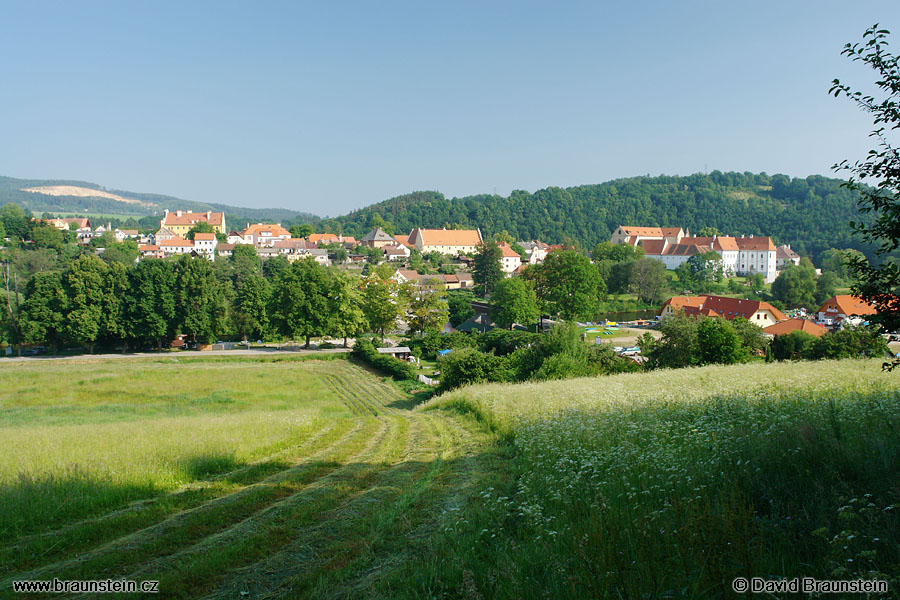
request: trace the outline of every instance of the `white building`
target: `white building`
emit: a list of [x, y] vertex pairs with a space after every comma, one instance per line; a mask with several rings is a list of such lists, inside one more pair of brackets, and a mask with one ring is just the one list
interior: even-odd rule
[[217, 239], [215, 233], [195, 233], [193, 250], [199, 255], [204, 257], [211, 261], [215, 259], [217, 243]]
[[521, 265], [521, 256], [511, 248], [511, 246], [505, 243], [499, 243], [498, 245], [501, 251], [501, 270], [505, 273], [510, 274], [516, 271]]

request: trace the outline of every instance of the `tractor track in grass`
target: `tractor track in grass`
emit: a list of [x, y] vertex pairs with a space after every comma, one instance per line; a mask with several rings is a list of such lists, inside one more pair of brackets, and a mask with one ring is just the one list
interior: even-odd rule
[[[317, 373], [351, 413], [297, 444], [209, 480], [164, 495], [168, 498], [213, 488], [218, 481], [230, 484], [207, 497], [200, 495], [155, 516], [152, 522], [125, 527], [89, 542], [51, 549], [0, 572], [0, 597], [14, 579], [104, 579], [159, 580], [161, 597], [198, 598], [348, 597], [361, 594], [376, 578], [417, 557], [426, 539], [438, 531], [442, 511], [462, 505], [482, 472], [478, 453], [490, 437], [474, 422], [435, 411], [412, 411], [397, 407], [409, 397], [356, 365], [345, 363], [303, 366]], [[150, 507], [163, 501], [158, 497], [137, 502], [116, 511], [48, 532], [20, 539], [0, 549], [0, 559], [53, 535], [71, 535]]]

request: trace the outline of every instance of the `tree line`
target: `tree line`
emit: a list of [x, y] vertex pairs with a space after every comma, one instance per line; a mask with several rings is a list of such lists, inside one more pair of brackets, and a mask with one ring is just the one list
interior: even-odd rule
[[5, 300], [2, 323], [3, 340], [20, 348], [24, 345], [46, 345], [54, 351], [63, 345], [80, 346], [92, 353], [96, 344], [109, 348], [161, 347], [182, 334], [195, 343], [209, 343], [219, 339], [303, 339], [308, 346], [312, 337], [349, 338], [369, 330], [383, 334], [405, 321], [414, 335], [430, 329], [440, 329], [448, 319], [448, 306], [442, 281], [400, 284], [394, 279], [391, 268], [376, 267], [365, 277], [356, 277], [308, 258], [290, 263], [283, 257], [269, 259], [263, 264], [250, 246], [237, 246], [228, 261], [211, 261], [186, 255], [168, 260], [149, 258], [132, 265], [104, 261], [92, 253], [79, 254], [64, 270], [34, 273], [22, 290], [17, 289], [4, 264]]
[[817, 176], [790, 178], [782, 174], [714, 172], [681, 177], [667, 176], [620, 179], [601, 184], [562, 188], [551, 187], [531, 193], [517, 189], [508, 196], [480, 195], [449, 199], [434, 191], [422, 191], [395, 197], [334, 219], [326, 219], [316, 225], [320, 229], [338, 231], [358, 237], [377, 224], [394, 233], [407, 233], [415, 227], [480, 228], [485, 237], [506, 231], [515, 240], [539, 239], [549, 243], [577, 243], [586, 248], [609, 239], [612, 231], [620, 225], [688, 227], [694, 235], [708, 226], [730, 235], [771, 235], [779, 244], [788, 243], [800, 254], [810, 256], [817, 264], [822, 253], [831, 248], [849, 248], [859, 250], [871, 259], [874, 255], [875, 245], [852, 235], [848, 222], [869, 223], [873, 217], [858, 210], [859, 191], [842, 187], [842, 180]]

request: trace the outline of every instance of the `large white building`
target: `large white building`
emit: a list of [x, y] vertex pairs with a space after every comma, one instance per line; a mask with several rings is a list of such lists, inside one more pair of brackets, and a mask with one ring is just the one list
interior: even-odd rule
[[[749, 276], [758, 273], [762, 274], [766, 282], [773, 282], [777, 275], [776, 247], [769, 236], [743, 236], [739, 237], [721, 236], [704, 237], [668, 236], [662, 231], [658, 237], [643, 237], [653, 232], [642, 232], [639, 241], [633, 243], [643, 248], [646, 257], [662, 261], [667, 269], [674, 270], [694, 256], [712, 251], [720, 256], [722, 268], [726, 276], [737, 275]], [[642, 229], [650, 230], [659, 228], [620, 228], [616, 231], [622, 230], [627, 232]], [[631, 244], [633, 237], [623, 242]], [[679, 239], [674, 244], [670, 239]]]

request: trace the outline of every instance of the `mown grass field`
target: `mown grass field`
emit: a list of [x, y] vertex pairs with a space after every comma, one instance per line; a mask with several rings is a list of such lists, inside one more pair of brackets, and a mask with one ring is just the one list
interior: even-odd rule
[[881, 373], [879, 360], [712, 367], [531, 384], [472, 386], [418, 405], [391, 383], [340, 357], [328, 361], [287, 358], [176, 358], [8, 362], [0, 368], [0, 597], [12, 597], [11, 581], [23, 579], [160, 579], [161, 598], [420, 598], [704, 597], [730, 596], [730, 580], [738, 576], [850, 578], [885, 578], [896, 596], [900, 571], [900, 375]]

